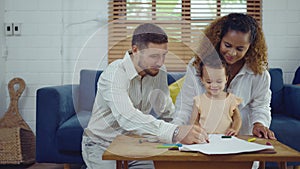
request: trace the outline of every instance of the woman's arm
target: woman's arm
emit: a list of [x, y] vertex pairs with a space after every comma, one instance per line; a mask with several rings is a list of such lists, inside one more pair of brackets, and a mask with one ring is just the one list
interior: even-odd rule
[[253, 128], [252, 132], [255, 136], [273, 139], [276, 139], [274, 132], [269, 129], [269, 128], [271, 121], [271, 110], [270, 106], [271, 98], [271, 93], [270, 86], [271, 80], [269, 72], [265, 70], [262, 75], [256, 77], [258, 77], [253, 81], [252, 102], [250, 103], [250, 107], [252, 111], [250, 115], [252, 120]]
[[182, 87], [176, 99], [175, 108], [175, 112], [174, 114], [172, 123], [180, 125], [184, 125], [189, 123], [193, 108], [193, 98], [194, 96], [202, 94], [204, 91], [203, 87], [200, 84], [199, 77], [196, 76], [196, 71], [192, 64], [192, 63], [194, 59], [192, 59], [188, 65], [187, 68], [186, 77]]
[[270, 109], [271, 95], [270, 86], [271, 80], [268, 71], [264, 71], [262, 75], [256, 75], [252, 82], [251, 101], [249, 105], [251, 109], [250, 117], [251, 115], [252, 124], [256, 123], [260, 123], [265, 126], [269, 128], [271, 121], [271, 107]]

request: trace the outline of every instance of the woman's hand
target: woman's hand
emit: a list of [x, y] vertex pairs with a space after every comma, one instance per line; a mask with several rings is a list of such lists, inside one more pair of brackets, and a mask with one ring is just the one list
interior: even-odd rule
[[256, 136], [260, 138], [264, 138], [269, 139], [276, 140], [276, 138], [274, 132], [272, 131], [267, 127], [266, 127], [260, 123], [254, 123], [253, 130], [252, 132], [254, 136]]

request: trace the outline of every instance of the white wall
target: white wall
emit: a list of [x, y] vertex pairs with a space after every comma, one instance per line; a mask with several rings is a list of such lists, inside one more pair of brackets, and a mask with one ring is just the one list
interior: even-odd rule
[[6, 91], [5, 82], [5, 64], [4, 47], [5, 49], [4, 43], [5, 45], [4, 38], [4, 1], [2, 0], [0, 0], [0, 119], [6, 111], [6, 98], [5, 89]]
[[[5, 71], [0, 65], [0, 73], [5, 72], [5, 75], [0, 74], [0, 81], [4, 76], [6, 85], [11, 78], [18, 76], [23, 78], [28, 85], [20, 100], [19, 108], [23, 117], [35, 132], [35, 114], [36, 102], [35, 97], [37, 89], [44, 86], [58, 85], [78, 82], [78, 73], [81, 68], [102, 69], [107, 65], [107, 31], [106, 27], [107, 19], [107, 6], [108, 0], [28, 0], [24, 1], [18, 0], [5, 0], [5, 22], [14, 22], [22, 23], [22, 36], [5, 37], [6, 44], [8, 48], [8, 54]], [[300, 64], [300, 58], [297, 53], [300, 53], [300, 11], [300, 0], [263, 0], [263, 26], [269, 49], [269, 55], [270, 67], [278, 67], [282, 68], [285, 74], [285, 82], [290, 83], [295, 70]], [[87, 41], [92, 33], [100, 29], [93, 38]], [[6, 91], [6, 105], [9, 105], [9, 97]]]
[[286, 83], [291, 83], [294, 76], [294, 72], [300, 65], [300, 7], [300, 0], [263, 0], [263, 26], [268, 46], [269, 60], [269, 67], [279, 67], [283, 69], [284, 73], [284, 79]]
[[[84, 68], [93, 69], [103, 69], [107, 64], [107, 31], [106, 27], [107, 19], [107, 5], [108, 1], [98, 0], [28, 0], [24, 1], [18, 0], [5, 0], [5, 22], [21, 23], [21, 36], [6, 36], [5, 38], [8, 49], [8, 55], [6, 63], [6, 85], [13, 77], [22, 77], [28, 86], [23, 93], [19, 101], [19, 106], [20, 112], [25, 120], [31, 127], [35, 131], [36, 90], [44, 86], [49, 86], [65, 84], [78, 83], [79, 70]], [[9, 96], [6, 92], [6, 99], [9, 104]], [[89, 37], [94, 33], [94, 37]]]

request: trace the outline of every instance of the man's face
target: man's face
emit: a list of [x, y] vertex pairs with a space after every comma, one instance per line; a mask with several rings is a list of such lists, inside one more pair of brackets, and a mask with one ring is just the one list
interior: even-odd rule
[[160, 67], [164, 64], [165, 58], [166, 55], [168, 51], [167, 48], [167, 43], [160, 44], [150, 43], [149, 43], [147, 48], [140, 50], [138, 50], [138, 57], [139, 55], [138, 64], [139, 68], [143, 69], [140, 71], [142, 71], [148, 75], [152, 76], [156, 76], [159, 72]]

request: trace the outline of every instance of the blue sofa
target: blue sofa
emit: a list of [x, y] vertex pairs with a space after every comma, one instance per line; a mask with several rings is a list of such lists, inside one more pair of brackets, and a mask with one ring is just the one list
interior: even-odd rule
[[295, 74], [292, 84], [296, 84], [300, 85], [300, 65], [295, 72]]
[[[271, 84], [272, 96], [271, 105], [272, 119], [270, 129], [274, 131], [278, 140], [283, 143], [299, 151], [300, 151], [300, 104], [300, 86], [289, 84], [283, 84], [283, 74], [281, 69], [275, 68], [269, 70], [271, 77]], [[298, 162], [288, 163], [288, 165], [300, 165], [300, 161]], [[272, 164], [269, 165], [272, 166]]]
[[[83, 163], [81, 155], [81, 144], [83, 129], [87, 124], [90, 117], [96, 90], [96, 83], [102, 71], [88, 70], [82, 70], [80, 73], [80, 84], [72, 85], [66, 85], [41, 88], [37, 90], [36, 109], [36, 161], [42, 163]], [[271, 105], [272, 109], [272, 121], [271, 128], [276, 134], [278, 140], [291, 147], [299, 151], [300, 151], [300, 137], [299, 133], [300, 129], [300, 86], [296, 86], [283, 84], [282, 69], [270, 69], [270, 73], [272, 78], [271, 86], [272, 94], [272, 101]], [[170, 84], [181, 78], [185, 74], [182, 72], [172, 72], [168, 74], [168, 83]]]
[[[81, 143], [83, 130], [86, 126], [90, 117], [96, 91], [97, 81], [102, 71], [88, 70], [82, 70], [80, 73], [80, 85], [67, 85], [47, 87], [41, 88], [37, 90], [36, 109], [36, 161], [42, 163], [83, 163], [81, 152]], [[185, 75], [182, 71], [181, 73], [168, 73], [168, 79], [169, 85]]]

